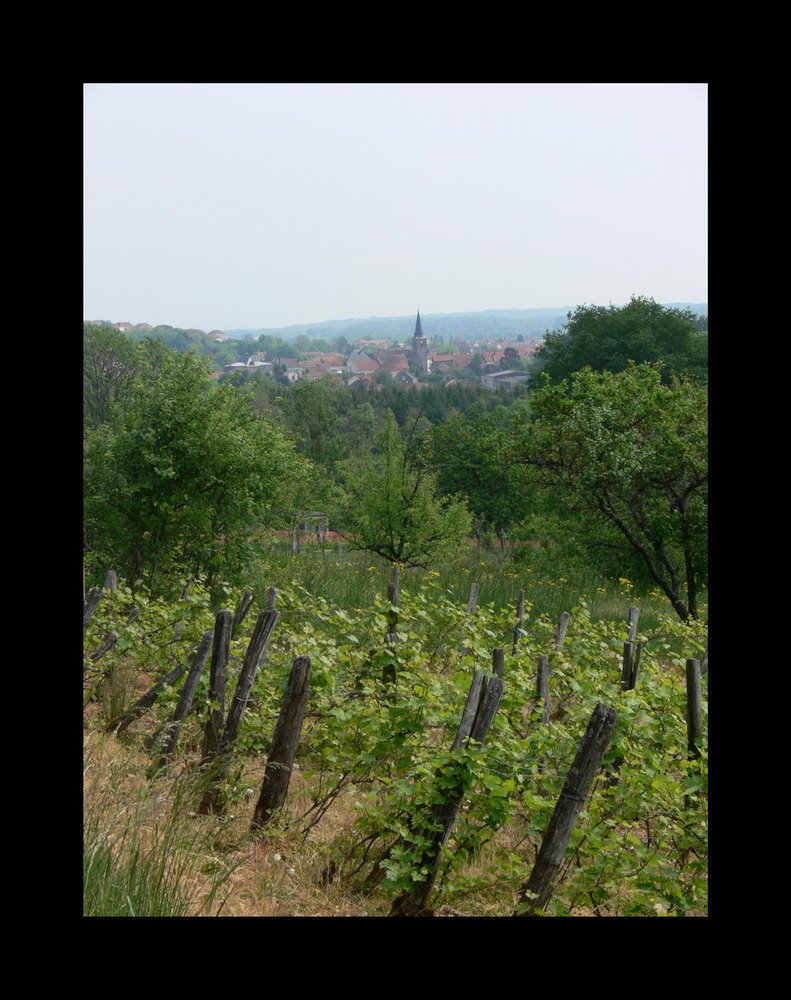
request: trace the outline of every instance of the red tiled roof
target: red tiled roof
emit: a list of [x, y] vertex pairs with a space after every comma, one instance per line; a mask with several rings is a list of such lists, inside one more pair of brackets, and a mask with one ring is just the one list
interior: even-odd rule
[[382, 369], [390, 373], [409, 369], [409, 361], [406, 353], [398, 352], [388, 353], [376, 355]]
[[354, 357], [354, 364], [358, 371], [359, 372], [373, 372], [379, 370], [381, 366], [375, 359], [366, 357]]
[[341, 367], [345, 367], [345, 355], [338, 353], [331, 354], [321, 354], [313, 358], [312, 359], [312, 363], [319, 363], [327, 367], [331, 367], [336, 368]]

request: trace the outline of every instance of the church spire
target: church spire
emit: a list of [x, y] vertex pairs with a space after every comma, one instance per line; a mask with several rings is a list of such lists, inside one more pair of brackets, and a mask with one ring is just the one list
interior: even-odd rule
[[418, 308], [415, 330], [412, 338], [424, 337], [420, 316], [419, 310]]

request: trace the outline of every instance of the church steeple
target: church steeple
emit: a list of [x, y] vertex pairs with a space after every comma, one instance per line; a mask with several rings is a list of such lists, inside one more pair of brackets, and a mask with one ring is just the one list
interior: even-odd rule
[[418, 308], [415, 330], [413, 336], [411, 355], [412, 361], [415, 363], [422, 374], [429, 374], [431, 367], [431, 363], [428, 351], [428, 342], [423, 331], [419, 310]]

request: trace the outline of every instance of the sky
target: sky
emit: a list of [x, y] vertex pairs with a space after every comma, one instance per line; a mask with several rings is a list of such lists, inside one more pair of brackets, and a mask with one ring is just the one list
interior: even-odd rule
[[472, 311], [487, 309], [623, 304], [636, 294], [667, 302], [707, 302], [708, 85], [702, 84], [98, 84], [84, 85], [84, 319], [204, 329], [253, 329], [342, 319]]

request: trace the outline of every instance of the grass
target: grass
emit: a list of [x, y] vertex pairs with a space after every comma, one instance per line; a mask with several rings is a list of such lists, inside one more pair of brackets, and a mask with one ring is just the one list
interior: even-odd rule
[[[437, 583], [462, 605], [467, 603], [471, 582], [479, 583], [479, 604], [514, 605], [518, 590], [524, 590], [526, 598], [532, 605], [532, 618], [545, 613], [554, 619], [585, 597], [594, 620], [622, 621], [627, 617], [629, 605], [636, 604], [641, 608], [640, 628], [651, 629], [658, 625], [660, 613], [667, 613], [669, 602], [659, 591], [639, 581], [618, 582], [604, 579], [592, 569], [559, 567], [553, 553], [524, 546], [520, 548], [490, 549], [470, 547], [446, 557], [432, 569], [440, 574]], [[374, 597], [386, 595], [392, 566], [383, 559], [370, 553], [352, 551], [345, 545], [328, 544], [323, 550], [317, 545], [303, 545], [298, 556], [292, 557], [288, 542], [271, 541], [252, 580], [257, 600], [265, 601], [267, 587], [300, 584], [312, 595], [323, 597], [336, 606], [347, 610], [369, 605]], [[427, 570], [410, 568], [402, 571], [401, 586], [410, 589], [417, 587]]]
[[182, 916], [216, 912], [223, 903], [219, 895], [233, 868], [216, 850], [216, 821], [199, 824], [190, 816], [191, 783], [183, 778], [150, 784], [142, 780], [147, 759], [144, 755], [118, 743], [114, 738], [91, 732], [86, 739], [83, 893], [84, 916]]

